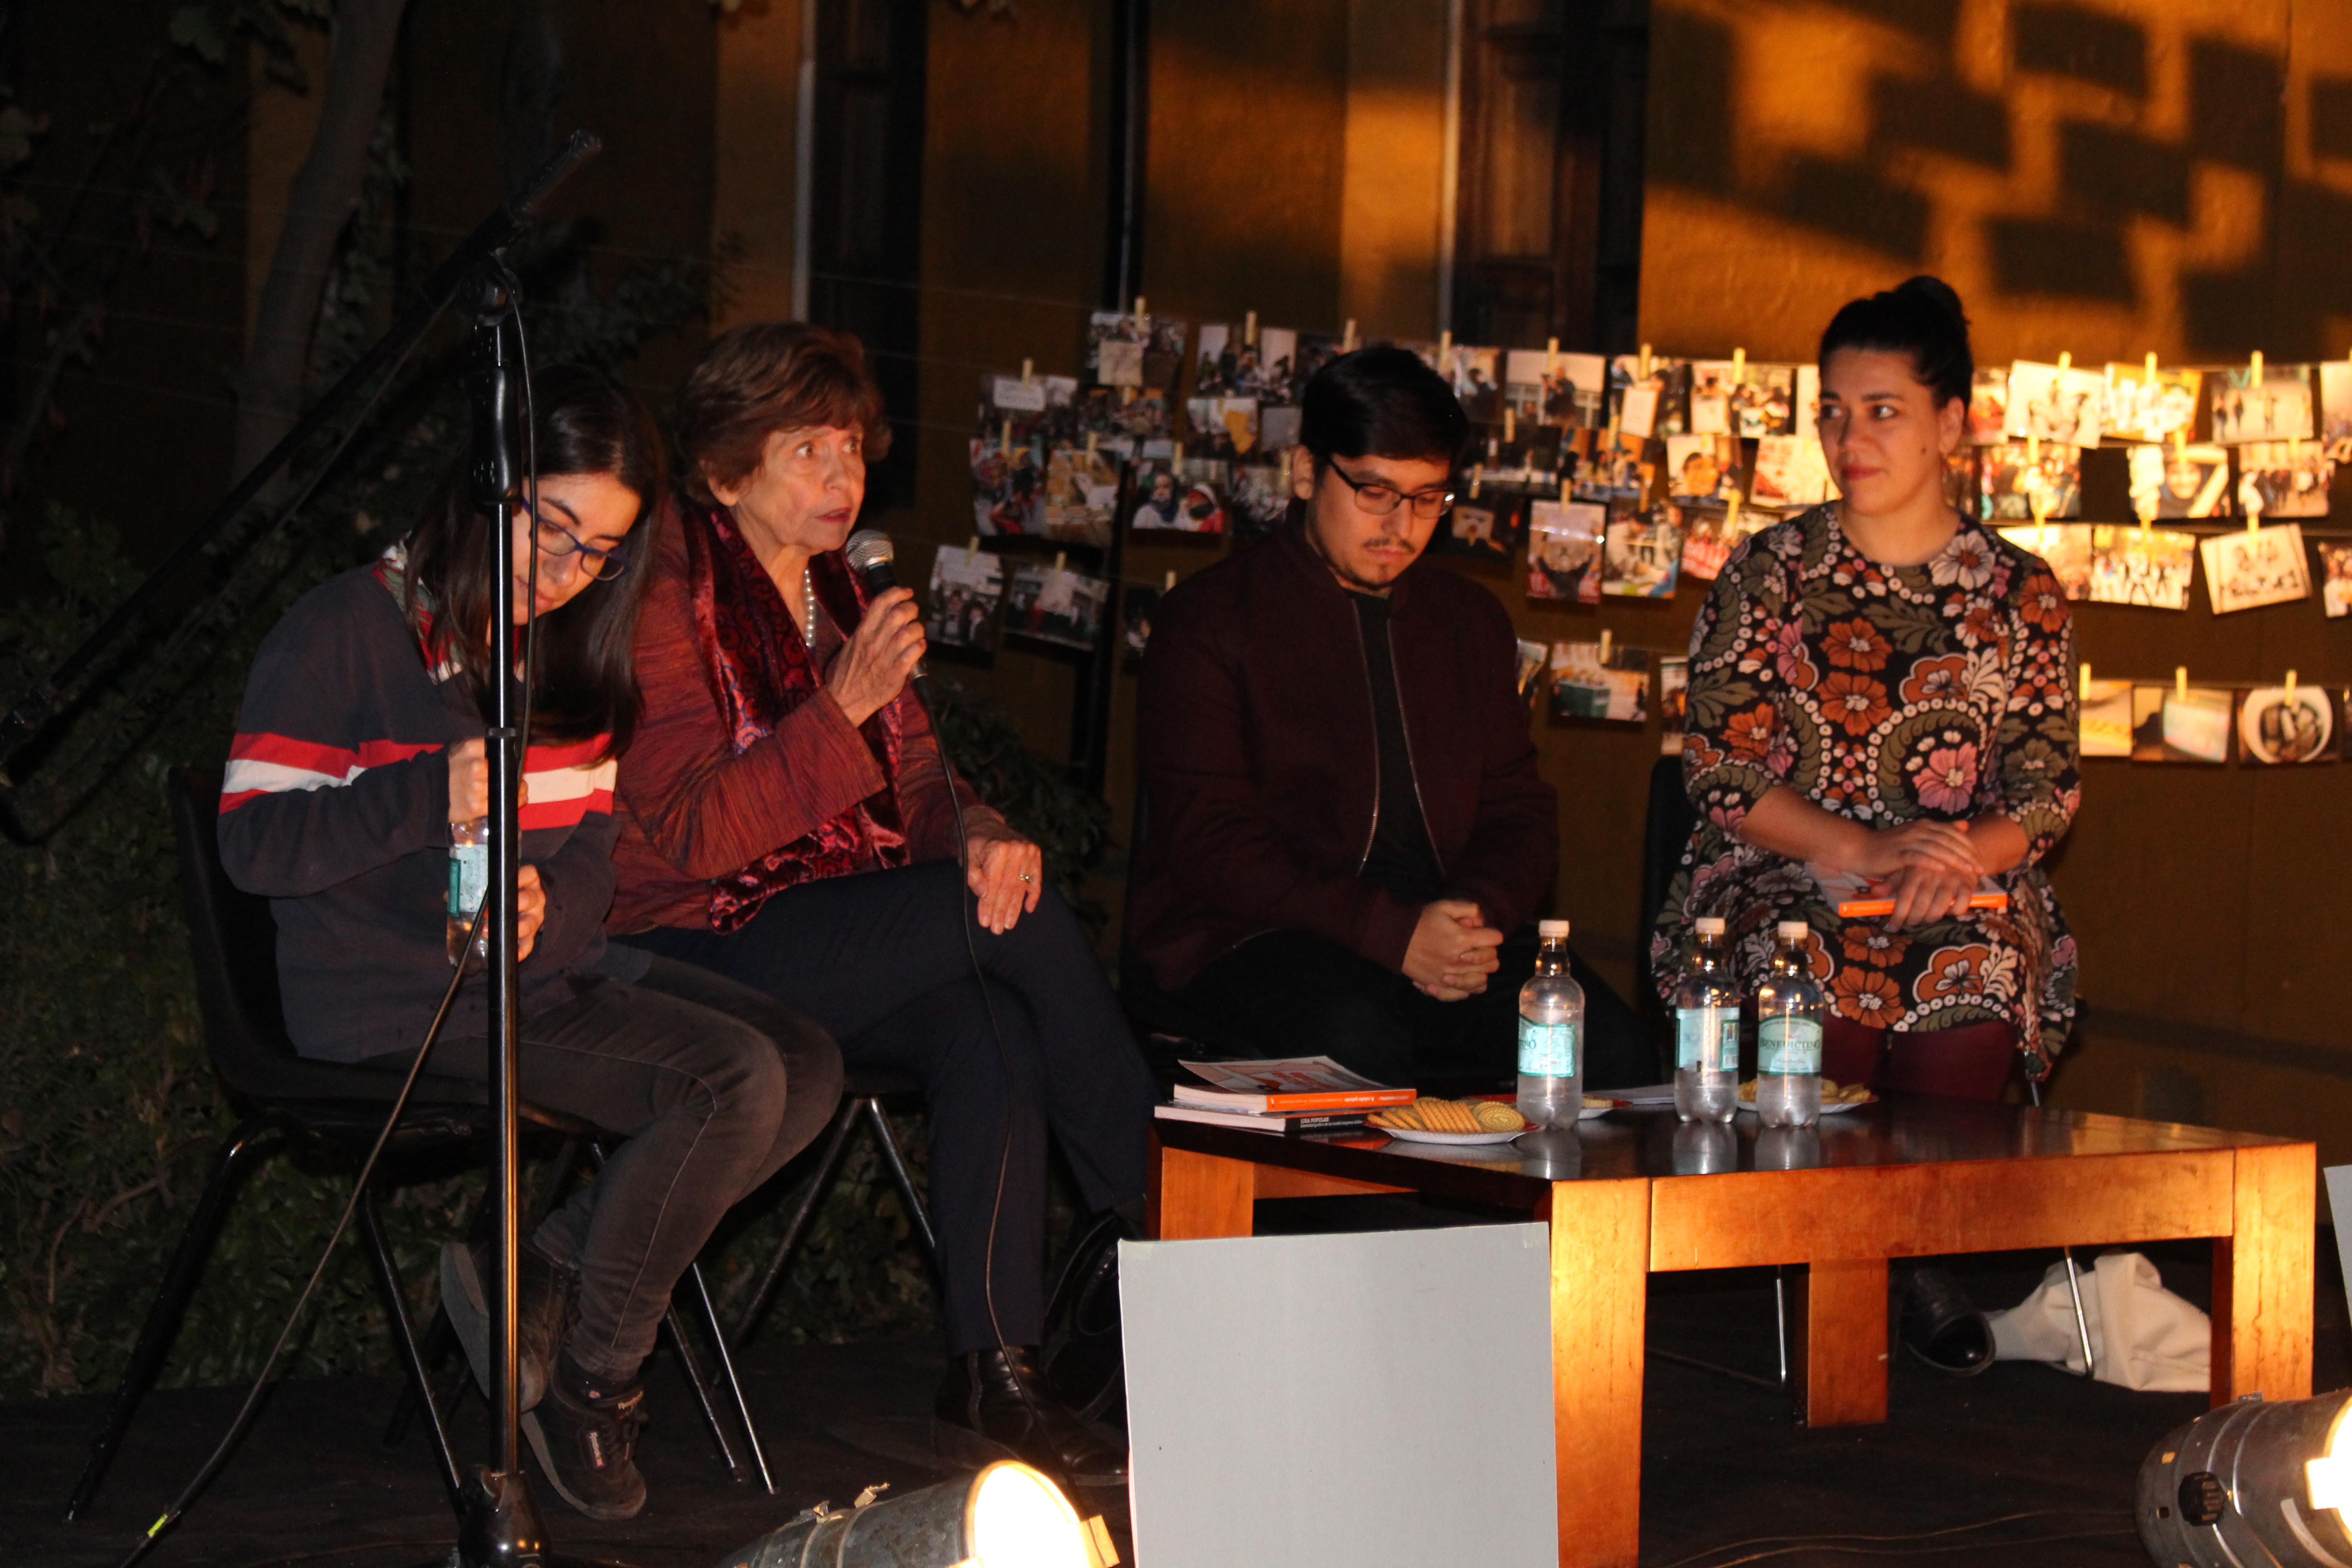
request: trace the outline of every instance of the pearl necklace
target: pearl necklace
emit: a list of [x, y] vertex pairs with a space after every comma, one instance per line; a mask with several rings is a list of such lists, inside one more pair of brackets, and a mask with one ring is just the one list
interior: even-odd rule
[[818, 603], [813, 581], [813, 572], [804, 568], [803, 587], [804, 616], [802, 626], [804, 642], [813, 652], [816, 637], [816, 619], [818, 613]]

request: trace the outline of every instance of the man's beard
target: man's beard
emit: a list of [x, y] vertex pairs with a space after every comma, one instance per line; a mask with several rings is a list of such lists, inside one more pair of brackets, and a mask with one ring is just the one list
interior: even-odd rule
[[1306, 522], [1305, 531], [1310, 548], [1346, 586], [1369, 593], [1381, 593], [1391, 587], [1405, 567], [1401, 565], [1395, 573], [1386, 578], [1375, 579], [1365, 577], [1339, 560], [1327, 548], [1311, 517]]

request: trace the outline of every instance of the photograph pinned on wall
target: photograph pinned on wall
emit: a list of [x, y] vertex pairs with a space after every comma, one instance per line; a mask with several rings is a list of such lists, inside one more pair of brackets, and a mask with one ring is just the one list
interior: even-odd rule
[[1478, 500], [1459, 499], [1432, 535], [1434, 552], [1507, 566], [1521, 536], [1523, 501], [1517, 497], [1484, 494]]
[[1651, 356], [1645, 365], [1641, 356], [1620, 354], [1610, 362], [1608, 371], [1609, 406], [1616, 413], [1618, 427], [1625, 433], [1646, 438], [1660, 438], [1688, 433], [1687, 413], [1690, 362]]
[[2156, 367], [2152, 375], [2147, 363], [2110, 363], [2106, 367], [2102, 438], [2126, 442], [2170, 442], [2177, 435], [2185, 439], [2193, 435], [2202, 375], [2198, 370]]
[[2145, 521], [2231, 515], [2228, 451], [2218, 445], [2175, 442], [2160, 446], [2137, 445], [2128, 450], [2128, 482], [2134, 514]]
[[1748, 361], [1739, 380], [1729, 386], [1729, 416], [1732, 433], [1745, 439], [1793, 433], [1795, 366], [1784, 364], [1768, 364]]
[[2057, 443], [2082, 448], [2095, 447], [2100, 440], [2105, 378], [2100, 372], [2018, 360], [2011, 367], [2004, 430], [2012, 440], [2036, 438], [2045, 444]]
[[1606, 519], [1601, 590], [1604, 595], [1631, 597], [1672, 599], [1678, 581], [1683, 543], [1679, 511], [1664, 504], [1641, 511], [1619, 502], [1611, 506]]
[[1550, 714], [1556, 720], [1642, 724], [1647, 721], [1654, 659], [1649, 651], [1615, 646], [1605, 651], [1599, 641], [1573, 641], [1553, 644], [1550, 661]]
[[1656, 479], [1655, 466], [1648, 459], [1649, 442], [1619, 431], [1613, 437], [1604, 429], [1575, 432], [1570, 448], [1579, 455], [1571, 484], [1573, 500], [1602, 502], [1623, 500], [1639, 504], [1646, 500]]
[[[1258, 384], [1254, 391], [1263, 405], [1282, 405], [1295, 406], [1304, 380], [1297, 374], [1297, 352], [1299, 334], [1293, 329], [1261, 326], [1257, 347], [1255, 371]], [[1241, 391], [1251, 390], [1245, 383]]]
[[1199, 535], [1220, 535], [1226, 531], [1227, 519], [1223, 494], [1229, 468], [1218, 459], [1186, 457], [1180, 461], [1171, 458], [1141, 462], [1134, 468], [1135, 507], [1129, 520], [1135, 532], [1169, 532]]
[[1944, 458], [1944, 488], [1946, 502], [1966, 518], [1981, 516], [1979, 481], [1979, 448], [1963, 444]]
[[1973, 373], [1967, 427], [1967, 445], [1986, 446], [2000, 444], [2007, 439], [2006, 433], [2010, 368], [1979, 366]]
[[2341, 753], [2337, 727], [2337, 706], [2326, 689], [2300, 683], [2292, 689], [2283, 686], [2258, 687], [2240, 694], [2237, 722], [2241, 756], [2251, 763], [2266, 766], [2301, 764], [2336, 761]]
[[1153, 616], [1169, 588], [1172, 588], [1175, 574], [1171, 571], [1163, 586], [1127, 585], [1120, 595], [1122, 667], [1130, 673], [1139, 671], [1148, 648]]
[[2093, 679], [2079, 686], [2078, 744], [2081, 756], [2128, 758], [2134, 753], [2133, 684], [2129, 681]]
[[1171, 318], [1111, 311], [1092, 312], [1087, 332], [1086, 364], [1090, 380], [1097, 385], [1171, 390], [1177, 386], [1183, 361], [1189, 324]]
[[1042, 500], [1042, 531], [1047, 538], [1100, 547], [1110, 542], [1120, 484], [1120, 458], [1099, 448], [1065, 443], [1054, 446], [1047, 454]]
[[1664, 444], [1666, 491], [1669, 499], [1679, 500], [1723, 500], [1740, 492], [1744, 476], [1738, 463], [1739, 447], [1735, 438], [1723, 435], [1688, 434], [1666, 437]]
[[1529, 600], [1599, 604], [1606, 506], [1598, 502], [1535, 500], [1529, 507], [1527, 592]]
[[2038, 515], [2050, 520], [2071, 519], [2080, 514], [2080, 449], [2066, 443], [2020, 441], [1980, 448], [1978, 463], [1979, 516], [1987, 521], [2033, 521]]
[[969, 445], [975, 528], [987, 536], [1043, 536], [1045, 522], [1043, 455], [1033, 442], [1014, 442], [1007, 435], [992, 439], [975, 438]]
[[2090, 597], [2091, 552], [2089, 523], [2047, 523], [2002, 526], [1997, 531], [2005, 541], [2041, 559], [2050, 569], [2069, 601], [2082, 601]]
[[[1290, 392], [1291, 356], [1295, 352], [1295, 333], [1284, 329], [1259, 328], [1253, 342], [1249, 323], [1211, 323], [1198, 328], [1191, 395], [1195, 398], [1242, 398], [1287, 401]], [[1279, 359], [1268, 359], [1271, 352], [1279, 349]]]
[[1258, 443], [1258, 402], [1254, 396], [1192, 397], [1185, 403], [1189, 448], [1202, 457], [1236, 461], [1255, 450]]
[[1549, 659], [1549, 648], [1547, 643], [1521, 638], [1516, 642], [1517, 655], [1517, 689], [1522, 701], [1531, 702], [1541, 683], [1541, 679]]
[[1703, 360], [1692, 362], [1690, 394], [1690, 434], [1703, 437], [1731, 434], [1730, 400], [1733, 362]]
[[2225, 763], [2230, 760], [2233, 730], [2234, 692], [2227, 688], [2137, 686], [2132, 692], [2133, 723], [2132, 761], [2143, 763]]
[[2091, 602], [2178, 611], [2187, 610], [2197, 555], [2197, 535], [2183, 531], [2094, 523], [2089, 528], [2088, 598]]
[[1230, 470], [1226, 500], [1227, 516], [1234, 537], [1241, 542], [1255, 542], [1273, 537], [1286, 517], [1292, 498], [1286, 457], [1278, 459], [1249, 461], [1234, 465]]
[[1794, 434], [1818, 443], [1820, 439], [1820, 412], [1821, 388], [1819, 368], [1816, 364], [1807, 363], [1796, 367], [1794, 400]]
[[1601, 414], [1607, 381], [1606, 361], [1601, 355], [1541, 350], [1511, 350], [1504, 357], [1505, 402], [1519, 419], [1562, 426], [1592, 426], [1603, 423]]
[[1657, 704], [1662, 725], [1661, 755], [1678, 755], [1683, 753], [1685, 730], [1687, 714], [1688, 658], [1666, 658], [1659, 660], [1657, 668]]
[[2318, 419], [2319, 437], [2332, 461], [2352, 464], [2352, 360], [2326, 362], [2317, 366], [2320, 403]]
[[2335, 464], [2318, 441], [2248, 442], [2238, 448], [2239, 469], [2238, 500], [2241, 515], [2298, 518], [2327, 516]]
[[1819, 505], [1832, 499], [1833, 492], [1823, 450], [1817, 437], [1802, 435], [1765, 437], [1759, 439], [1754, 475], [1750, 486], [1750, 499], [1759, 506], [1795, 509]]
[[2310, 365], [2280, 365], [2264, 363], [2258, 374], [2252, 365], [2219, 372], [2212, 377], [2211, 438], [2215, 444], [2232, 445], [2255, 441], [2310, 440], [2315, 437]]
[[2318, 542], [2316, 546], [2321, 576], [2320, 594], [2324, 614], [2327, 618], [2341, 618], [2352, 612], [2352, 543]]
[[1771, 512], [1742, 504], [1735, 515], [1727, 502], [1719, 501], [1669, 500], [1665, 505], [1675, 513], [1683, 542], [1680, 574], [1696, 581], [1712, 581], [1719, 576], [1735, 547], [1745, 538], [1777, 521]]
[[1098, 449], [1122, 458], [1136, 456], [1153, 458], [1167, 457], [1173, 447], [1175, 409], [1165, 393], [1153, 389], [1140, 390], [1131, 387], [1089, 387], [1079, 392], [1069, 410], [1053, 416], [1057, 437], [1081, 445], [1091, 436]]
[[[1566, 438], [1568, 433], [1559, 426], [1511, 419], [1489, 429], [1477, 468], [1480, 483], [1522, 493], [1557, 491], [1565, 468], [1572, 464]], [[1464, 481], [1457, 476], [1457, 489], [1464, 488]]]
[[1453, 348], [1446, 373], [1464, 411], [1473, 423], [1500, 425], [1504, 406], [1503, 351], [1491, 347], [1480, 347], [1455, 343]]
[[997, 644], [997, 619], [1004, 591], [1003, 562], [1000, 556], [977, 547], [942, 546], [935, 552], [926, 601], [925, 631], [930, 646], [940, 652], [978, 657], [992, 653]]
[[1097, 645], [1112, 584], [1105, 578], [1046, 562], [1024, 562], [1013, 567], [1006, 592], [1004, 634], [1057, 647], [1090, 650]]
[[1321, 368], [1349, 350], [1340, 335], [1300, 332], [1295, 335], [1297, 343], [1292, 381], [1292, 401], [1303, 396], [1305, 386]]
[[2287, 523], [2224, 532], [2201, 539], [2200, 551], [2213, 613], [2218, 615], [2303, 599], [2310, 596], [2310, 582], [2300, 525]]

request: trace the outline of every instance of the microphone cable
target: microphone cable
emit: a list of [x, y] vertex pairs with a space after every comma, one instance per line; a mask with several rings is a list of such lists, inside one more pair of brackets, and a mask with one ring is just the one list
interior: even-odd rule
[[[117, 1568], [132, 1568], [167, 1531], [173, 1528], [215, 1477], [251, 1425], [274, 1371], [369, 1186], [381, 1156], [397, 1127], [469, 971], [464, 962], [484, 932], [489, 903], [487, 896], [478, 909], [431, 1022], [353, 1182], [350, 1195], [313, 1268], [229, 1426], [181, 1491], [121, 1561]], [[526, 757], [532, 710], [532, 671], [538, 626], [536, 594], [539, 574], [537, 461], [528, 349], [516, 279], [499, 262], [499, 277], [508, 292], [507, 314], [516, 334], [520, 384], [520, 410], [524, 454], [530, 556], [520, 679], [524, 686], [521, 756]], [[389, 375], [354, 423], [362, 422], [389, 383]], [[499, 521], [511, 528], [511, 517]]]

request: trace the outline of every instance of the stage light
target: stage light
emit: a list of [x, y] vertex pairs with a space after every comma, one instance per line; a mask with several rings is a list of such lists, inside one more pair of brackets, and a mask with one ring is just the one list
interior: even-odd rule
[[2252, 1395], [2217, 1409], [2172, 1432], [2151, 1452], [2139, 1475], [2137, 1524], [2143, 1544], [2158, 1568], [2340, 1568], [2352, 1562], [2352, 1537], [2342, 1510], [2352, 1500], [2352, 1436], [2347, 1431], [2352, 1390], [2271, 1405]]
[[954, 1479], [894, 1499], [866, 1500], [847, 1511], [819, 1507], [723, 1559], [721, 1568], [794, 1568], [821, 1563], [830, 1568], [1111, 1568], [1118, 1561], [1099, 1517], [1082, 1521], [1058, 1488], [1040, 1471], [1014, 1461], [1000, 1461], [968, 1478]]

